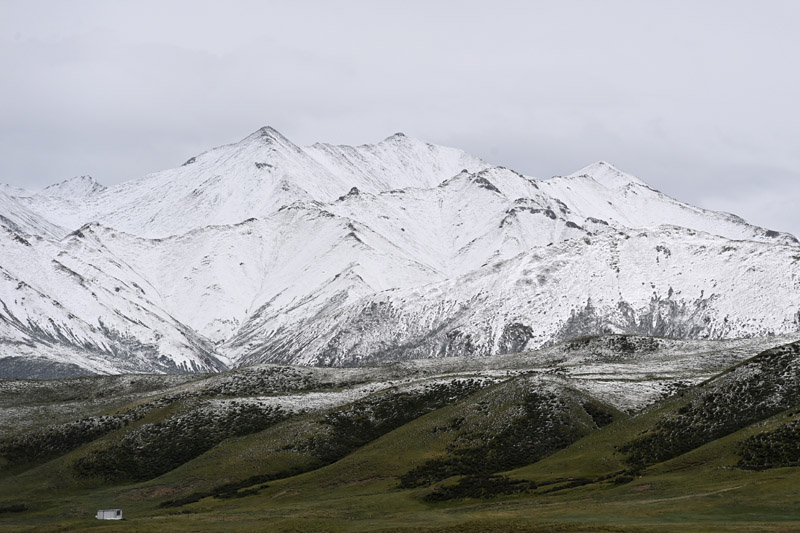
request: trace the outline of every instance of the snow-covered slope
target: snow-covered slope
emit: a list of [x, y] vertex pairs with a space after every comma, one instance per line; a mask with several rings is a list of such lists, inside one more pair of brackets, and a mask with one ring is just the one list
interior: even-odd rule
[[251, 219], [233, 226], [217, 226], [191, 232], [182, 236], [153, 240], [131, 236], [97, 225], [86, 226], [80, 231], [86, 238], [109, 250], [114, 256], [147, 278], [173, 316], [214, 341], [220, 342], [230, 337], [248, 317], [264, 308], [284, 309], [301, 306], [308, 313], [314, 313], [319, 306], [342, 305], [377, 292], [400, 286], [414, 286], [445, 278], [428, 267], [414, 261], [379, 234], [320, 208], [294, 206], [285, 208], [264, 220]]
[[23, 204], [20, 198], [9, 196], [0, 190], [0, 225], [19, 233], [37, 235], [58, 239], [66, 235], [67, 231], [63, 228], [49, 221]]
[[68, 373], [76, 373], [78, 368], [95, 373], [148, 372], [190, 372], [219, 370], [226, 366], [214, 356], [213, 346], [167, 313], [158, 294], [147, 281], [118, 259], [101, 244], [86, 238], [82, 232], [76, 232], [59, 242], [32, 236], [23, 236], [2, 227], [0, 231], [0, 340], [3, 357], [0, 361], [0, 369], [21, 365], [35, 366], [37, 360], [50, 367], [56, 362]]
[[686, 338], [730, 338], [795, 332], [800, 330], [800, 254], [796, 247], [726, 239], [671, 226], [628, 233], [609, 231], [583, 239], [567, 240], [552, 246], [536, 247], [509, 260], [496, 262], [446, 281], [380, 293], [312, 317], [286, 310], [295, 320], [295, 327], [274, 331], [252, 318], [229, 343], [231, 357], [241, 363], [272, 360], [302, 361], [306, 363], [345, 365], [403, 359], [460, 355], [484, 355], [532, 349], [564, 339], [602, 333], [627, 333]]
[[372, 192], [412, 186], [433, 186], [464, 168], [477, 171], [487, 164], [459, 150], [435, 146], [397, 134], [376, 145], [353, 147], [323, 145], [301, 148], [273, 129], [265, 126], [237, 143], [216, 148], [191, 158], [180, 167], [153, 174], [83, 197], [80, 202], [54, 199], [38, 195], [27, 200], [29, 207], [58, 224], [72, 230], [93, 221], [139, 236], [157, 238], [180, 234], [211, 225], [234, 224], [251, 217], [264, 217], [282, 206], [298, 201], [332, 201], [354, 188]]
[[690, 228], [737, 240], [751, 240], [789, 244], [799, 244], [794, 236], [754, 226], [735, 215], [702, 209], [678, 201], [650, 187], [635, 177], [620, 171], [607, 162], [598, 162], [566, 177], [558, 177], [542, 182], [542, 189], [586, 216], [596, 217], [628, 228], [642, 228], [668, 224]]
[[463, 169], [474, 171], [487, 167], [486, 163], [460, 150], [433, 145], [407, 136], [402, 133], [396, 133], [378, 144], [355, 147], [317, 143], [303, 150], [333, 174], [338, 177], [341, 183], [351, 184], [361, 190], [374, 193], [378, 192], [411, 187], [420, 188], [431, 188]]
[[27, 197], [32, 196], [37, 193], [33, 191], [3, 183], [0, 183], [0, 193], [4, 193], [9, 196], [16, 197]]
[[102, 192], [107, 188], [98, 183], [90, 176], [83, 175], [75, 177], [47, 187], [35, 195], [38, 196], [44, 196], [64, 198], [85, 198]]
[[753, 226], [735, 216], [699, 209], [673, 199], [602, 161], [568, 176], [540, 180], [487, 164], [456, 149], [439, 147], [397, 133], [376, 145], [299, 147], [271, 128], [263, 128], [241, 141], [200, 154], [179, 167], [106, 189], [89, 178], [74, 178], [26, 198], [0, 194], [0, 215], [7, 228], [0, 237], [0, 340], [5, 348], [0, 363], [19, 366], [32, 358], [93, 372], [214, 370], [229, 362], [241, 365], [272, 361], [346, 365], [410, 358], [509, 353], [583, 335], [612, 332], [713, 339], [800, 332], [800, 246], [793, 236]]

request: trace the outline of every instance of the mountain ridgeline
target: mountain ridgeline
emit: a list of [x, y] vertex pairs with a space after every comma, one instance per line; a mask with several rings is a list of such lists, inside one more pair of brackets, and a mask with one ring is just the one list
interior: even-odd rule
[[719, 339], [787, 334], [800, 331], [800, 244], [792, 235], [754, 226], [733, 215], [704, 210], [677, 201], [607, 163], [598, 162], [572, 174], [543, 180], [491, 165], [460, 150], [433, 145], [398, 133], [376, 144], [353, 147], [318, 144], [302, 148], [268, 126], [237, 142], [192, 157], [179, 167], [107, 188], [84, 175], [32, 193], [4, 185], [0, 198], [0, 377], [45, 378], [90, 374], [210, 372], [268, 362], [346, 367], [415, 359], [506, 354], [530, 350], [589, 335], [619, 333], [692, 339]]

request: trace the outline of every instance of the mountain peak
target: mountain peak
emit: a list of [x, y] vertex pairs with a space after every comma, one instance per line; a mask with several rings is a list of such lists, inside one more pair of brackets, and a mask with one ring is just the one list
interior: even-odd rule
[[397, 132], [384, 139], [384, 142], [400, 142], [405, 141], [410, 139], [407, 135], [402, 132]]
[[588, 176], [607, 188], [614, 189], [633, 184], [646, 186], [646, 184], [634, 176], [626, 173], [620, 170], [613, 165], [605, 161], [598, 161], [581, 169], [569, 176], [571, 177], [584, 176]]
[[277, 141], [281, 143], [293, 145], [293, 143], [276, 129], [270, 126], [263, 126], [245, 138], [244, 141], [259, 141], [269, 144]]
[[87, 175], [82, 175], [71, 178], [49, 186], [42, 190], [36, 195], [66, 198], [85, 198], [106, 190], [106, 187], [100, 184], [93, 178]]
[[262, 127], [258, 129], [255, 133], [257, 133], [263, 136], [283, 136], [276, 129], [270, 126], [262, 126]]

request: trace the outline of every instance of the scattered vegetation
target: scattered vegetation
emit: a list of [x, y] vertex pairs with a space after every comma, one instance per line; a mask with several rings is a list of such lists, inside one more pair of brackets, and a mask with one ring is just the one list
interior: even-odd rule
[[[464, 431], [448, 448], [448, 455], [429, 460], [400, 477], [400, 488], [410, 488], [427, 486], [453, 476], [465, 476], [476, 479], [466, 481], [463, 487], [447, 490], [460, 491], [472, 487], [500, 486], [498, 480], [490, 474], [512, 469], [535, 462], [550, 454], [571, 444], [586, 434], [588, 430], [578, 419], [565, 400], [551, 393], [530, 392], [523, 398], [522, 412], [499, 432], [487, 434], [471, 434]], [[598, 404], [587, 402], [583, 407], [598, 426], [613, 422], [613, 415]], [[436, 498], [443, 498], [443, 493]]]
[[257, 494], [268, 487], [267, 482], [293, 476], [303, 472], [305, 470], [298, 468], [273, 474], [268, 474], [252, 476], [235, 482], [231, 482], [216, 486], [208, 491], [200, 491], [191, 493], [181, 498], [164, 501], [159, 504], [159, 508], [167, 508], [178, 507], [197, 502], [204, 498], [211, 497], [220, 499], [239, 498], [255, 494]]
[[646, 466], [667, 460], [792, 407], [800, 402], [800, 363], [798, 359], [800, 343], [795, 343], [766, 351], [699, 388], [699, 395], [681, 408], [657, 421], [653, 430], [620, 447], [620, 451], [628, 454], [627, 461], [635, 472]]
[[772, 468], [800, 466], [800, 420], [796, 420], [789, 423], [783, 424], [771, 431], [759, 433], [746, 439], [739, 444], [737, 452], [741, 456], [737, 466], [744, 469], [763, 470]]
[[48, 427], [42, 430], [17, 436], [0, 443], [0, 455], [13, 465], [25, 464], [54, 457], [67, 452], [96, 439], [114, 430], [124, 427], [130, 421], [126, 416], [103, 416], [86, 418], [78, 421]]
[[537, 488], [535, 483], [528, 481], [510, 479], [504, 476], [479, 474], [461, 477], [455, 485], [442, 485], [422, 498], [429, 502], [437, 502], [456, 499], [471, 498], [490, 498], [495, 496], [525, 492]]
[[21, 465], [49, 459], [61, 455], [143, 418], [147, 413], [170, 403], [173, 398], [163, 398], [138, 405], [118, 414], [89, 417], [77, 421], [48, 426], [43, 429], [16, 436], [0, 442], [0, 456], [4, 457], [10, 465]]
[[425, 414], [470, 396], [485, 386], [487, 381], [472, 379], [458, 379], [443, 383], [436, 383], [419, 390], [375, 395], [355, 402], [342, 409], [326, 415], [321, 422], [330, 428], [327, 434], [312, 437], [304, 446], [310, 453], [324, 463], [332, 463], [347, 455], [356, 449], [395, 429]]
[[336, 387], [345, 387], [354, 383], [343, 380], [339, 383], [331, 380], [322, 380], [312, 369], [287, 366], [264, 366], [240, 369], [213, 379], [202, 388], [201, 395], [214, 397], [223, 396], [229, 397], [263, 395], [279, 393], [314, 390], [324, 390]]
[[0, 507], [0, 514], [13, 513], [18, 513], [27, 511], [28, 507], [24, 504], [14, 504]]
[[279, 408], [234, 402], [228, 410], [198, 409], [151, 424], [145, 424], [134, 429], [117, 442], [105, 448], [94, 451], [76, 461], [74, 465], [74, 472], [81, 477], [97, 477], [110, 481], [134, 480], [139, 481], [151, 479], [167, 472], [198, 456], [229, 437], [240, 436], [260, 431], [284, 419], [288, 415]]
[[610, 335], [600, 337], [592, 336], [582, 337], [569, 341], [564, 344], [564, 348], [567, 352], [588, 350], [594, 353], [624, 354], [645, 353], [656, 351], [664, 342], [658, 338], [632, 335]]
[[584, 402], [582, 407], [591, 418], [598, 428], [601, 428], [613, 422], [614, 420], [614, 415], [606, 408], [599, 404], [592, 402]]

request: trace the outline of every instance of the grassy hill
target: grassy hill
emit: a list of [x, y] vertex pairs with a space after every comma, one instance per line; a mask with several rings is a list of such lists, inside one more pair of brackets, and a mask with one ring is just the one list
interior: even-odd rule
[[[0, 451], [0, 531], [106, 530], [160, 531], [790, 531], [800, 527], [800, 343], [777, 339], [708, 344], [618, 336], [582, 340], [539, 352], [471, 361], [413, 362], [374, 368], [346, 369], [261, 366], [216, 375], [95, 377], [46, 382], [0, 381], [3, 432]], [[125, 522], [101, 522], [92, 518], [97, 508], [123, 508]]]

